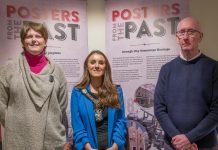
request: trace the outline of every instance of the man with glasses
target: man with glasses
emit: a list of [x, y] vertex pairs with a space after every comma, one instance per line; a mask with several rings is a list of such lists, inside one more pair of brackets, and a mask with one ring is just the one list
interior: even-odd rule
[[177, 41], [181, 48], [180, 54], [177, 58], [162, 66], [159, 76], [155, 91], [155, 101], [154, 108], [155, 114], [161, 126], [165, 132], [166, 145], [166, 149], [187, 150], [193, 149], [208, 150], [217, 150], [217, 135], [216, 128], [218, 124], [218, 62], [204, 55], [199, 49], [199, 44], [202, 40], [203, 36], [199, 23], [196, 19], [189, 17], [183, 19], [178, 23], [176, 35]]

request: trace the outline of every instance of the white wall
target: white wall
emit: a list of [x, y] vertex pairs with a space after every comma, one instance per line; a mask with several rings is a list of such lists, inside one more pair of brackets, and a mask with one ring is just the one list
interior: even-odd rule
[[105, 1], [103, 0], [87, 0], [88, 4], [87, 7], [88, 25], [88, 45], [89, 51], [96, 49], [100, 50], [105, 51]]
[[[218, 8], [217, 10], [218, 4], [218, 0], [208, 0], [210, 1], [202, 0], [189, 0], [190, 2], [190, 15], [196, 18], [201, 22], [202, 28], [204, 32], [204, 38], [202, 42], [200, 47], [203, 52], [207, 55], [217, 60], [218, 60]], [[89, 50], [98, 49], [104, 51], [105, 51], [105, 0], [87, 0], [88, 2], [87, 8], [88, 8], [87, 12], [88, 18], [88, 46]]]
[[218, 8], [217, 10], [218, 5], [218, 1], [216, 0], [208, 0], [210, 1], [202, 0], [190, 0], [190, 11], [191, 15], [198, 19], [200, 21], [204, 34], [204, 38], [202, 42], [200, 47], [205, 54], [217, 60], [218, 60]]

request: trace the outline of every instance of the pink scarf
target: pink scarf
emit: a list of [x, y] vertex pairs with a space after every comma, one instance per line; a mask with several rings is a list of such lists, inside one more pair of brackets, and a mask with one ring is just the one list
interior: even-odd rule
[[33, 73], [38, 74], [46, 65], [48, 61], [45, 56], [45, 50], [44, 50], [38, 55], [33, 55], [28, 52], [29, 51], [24, 50], [24, 53], [30, 68], [30, 69]]

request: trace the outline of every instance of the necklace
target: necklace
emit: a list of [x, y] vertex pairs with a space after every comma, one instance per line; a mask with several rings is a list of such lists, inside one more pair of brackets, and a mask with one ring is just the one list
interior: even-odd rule
[[83, 94], [87, 96], [94, 104], [95, 105], [95, 111], [94, 109], [95, 115], [95, 121], [98, 122], [102, 121], [103, 119], [103, 112], [104, 106], [100, 107], [101, 108], [96, 107], [96, 106], [100, 105], [100, 103], [99, 99], [93, 97], [87, 90], [88, 89], [83, 89], [81, 90]]
[[95, 109], [95, 118], [96, 122], [99, 122], [103, 120], [103, 118], [102, 109]]

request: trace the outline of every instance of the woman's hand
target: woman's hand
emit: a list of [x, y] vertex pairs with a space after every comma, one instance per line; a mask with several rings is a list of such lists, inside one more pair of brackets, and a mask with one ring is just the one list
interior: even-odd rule
[[65, 143], [63, 150], [71, 150], [72, 142], [71, 141], [67, 141], [69, 142]]
[[111, 147], [106, 150], [118, 150], [118, 145], [115, 143], [113, 143], [112, 147]]
[[96, 150], [92, 148], [90, 144], [91, 143], [86, 143], [85, 146], [85, 150]]

